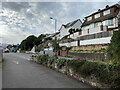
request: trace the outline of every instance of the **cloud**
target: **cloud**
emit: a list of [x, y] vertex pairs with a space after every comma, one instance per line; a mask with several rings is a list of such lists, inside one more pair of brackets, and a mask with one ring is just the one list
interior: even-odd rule
[[[8, 43], [19, 43], [27, 36], [32, 34], [37, 36], [43, 33], [53, 33], [54, 31], [54, 21], [49, 19], [49, 17], [53, 17], [57, 19], [57, 31], [61, 26], [63, 24], [67, 24], [67, 23], [77, 19], [82, 19], [86, 16], [96, 11], [100, 8], [104, 8], [107, 4], [110, 5], [114, 3], [112, 2], [103, 2], [105, 3], [99, 2], [89, 2], [91, 3], [85, 2], [3, 2], [2, 5], [2, 11], [0, 11], [0, 17], [3, 17], [1, 18], [0, 19], [0, 33], [2, 32], [3, 41], [5, 41]], [[10, 38], [7, 38], [8, 37]]]

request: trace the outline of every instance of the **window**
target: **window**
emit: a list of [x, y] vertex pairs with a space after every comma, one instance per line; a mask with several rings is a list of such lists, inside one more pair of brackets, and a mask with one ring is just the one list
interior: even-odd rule
[[103, 21], [103, 26], [107, 26], [108, 24], [108, 20], [104, 20], [106, 21]]
[[100, 13], [99, 13], [95, 15], [95, 19], [100, 17]]
[[96, 24], [93, 26], [98, 27], [98, 23], [94, 23]]
[[88, 21], [92, 20], [92, 17], [88, 17], [87, 20]]
[[108, 26], [112, 26], [113, 24], [113, 19], [109, 20], [108, 21]]
[[115, 23], [113, 23], [113, 19], [109, 19], [111, 20], [107, 20], [103, 21], [103, 26], [111, 26]]
[[103, 13], [104, 16], [110, 14], [110, 9], [105, 11]]
[[94, 23], [92, 25], [91, 23], [89, 27], [90, 29], [94, 28]]

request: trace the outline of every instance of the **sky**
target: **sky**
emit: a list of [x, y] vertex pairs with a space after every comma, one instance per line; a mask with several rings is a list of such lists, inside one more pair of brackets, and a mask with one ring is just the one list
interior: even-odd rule
[[85, 17], [93, 13], [94, 12], [98, 11], [98, 9], [103, 9], [107, 5], [111, 6], [112, 5], [116, 3], [117, 3], [117, 1], [115, 2], [4, 2], [0, 3], [1, 8], [0, 11], [0, 43], [15, 44], [20, 44], [22, 40], [26, 38], [27, 36], [32, 35], [38, 36], [41, 34], [51, 33], [50, 34], [54, 33], [54, 26], [55, 28], [54, 20], [50, 19], [50, 17], [57, 19], [57, 30], [60, 29], [60, 28], [62, 24], [66, 24], [77, 19], [79, 19], [83, 20], [84, 18]]

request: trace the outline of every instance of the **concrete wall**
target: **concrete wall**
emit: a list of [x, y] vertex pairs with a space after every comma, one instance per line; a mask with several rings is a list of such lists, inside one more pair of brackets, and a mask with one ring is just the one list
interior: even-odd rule
[[80, 41], [80, 45], [85, 45], [98, 44], [106, 44], [110, 43], [111, 37], [107, 37], [103, 38], [100, 38], [87, 40]]
[[65, 43], [61, 43], [58, 45], [63, 46], [69, 47], [73, 46], [77, 46], [78, 41], [77, 43], [77, 41], [72, 41], [74, 42]]
[[68, 52], [68, 56], [70, 56], [78, 58], [82, 60], [105, 60], [105, 54], [103, 53], [78, 53]]

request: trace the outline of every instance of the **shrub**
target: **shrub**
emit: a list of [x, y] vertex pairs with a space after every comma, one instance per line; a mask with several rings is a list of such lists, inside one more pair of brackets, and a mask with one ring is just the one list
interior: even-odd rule
[[56, 58], [57, 57], [53, 56], [51, 58], [50, 56], [49, 62], [51, 66], [53, 63], [56, 59]]
[[63, 66], [66, 66], [66, 59], [62, 58], [63, 59], [58, 59], [57, 62], [57, 66], [60, 70]]
[[120, 37], [120, 28], [118, 31], [114, 31], [111, 41], [111, 44], [108, 49], [108, 55], [109, 59], [113, 59], [117, 62], [120, 62], [120, 41], [119, 43]]
[[39, 55], [38, 58], [38, 62], [41, 64], [47, 64], [47, 62], [49, 58], [48, 54], [44, 55]]

